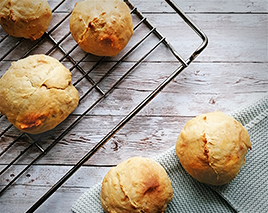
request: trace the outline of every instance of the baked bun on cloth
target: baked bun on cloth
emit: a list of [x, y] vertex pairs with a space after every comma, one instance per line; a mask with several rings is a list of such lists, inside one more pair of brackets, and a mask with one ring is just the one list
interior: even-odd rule
[[237, 121], [233, 118], [219, 111], [200, 115], [188, 121], [180, 133], [176, 145], [176, 153], [184, 169], [194, 178], [201, 182], [213, 185], [222, 185], [227, 183], [234, 179], [239, 172], [241, 167], [245, 162], [245, 157], [249, 148], [251, 150], [251, 145], [250, 138], [245, 128]]
[[126, 160], [110, 170], [103, 179], [100, 200], [101, 198], [101, 205], [106, 213], [162, 213], [166, 210], [167, 204], [173, 199], [173, 191], [171, 182], [164, 168], [153, 160], [148, 158], [134, 157]]
[[10, 35], [15, 37], [19, 37], [30, 38], [31, 40], [35, 40], [41, 37], [45, 32], [48, 28], [52, 17], [52, 12], [48, 3], [47, 0], [0, 0], [0, 23], [4, 30]]
[[70, 18], [70, 30], [72, 35], [74, 39], [84, 51], [98, 56], [115, 56], [126, 46], [130, 39], [133, 33], [133, 25], [131, 16], [130, 11], [127, 5], [121, 0], [85, 0], [76, 3]]
[[79, 101], [78, 92], [75, 87], [71, 83], [72, 77], [71, 72], [56, 59], [45, 55], [33, 55], [13, 63], [3, 76], [0, 79], [0, 112], [5, 115], [12, 124], [20, 130], [32, 134], [36, 134], [44, 132], [53, 128], [64, 120], [77, 106]]

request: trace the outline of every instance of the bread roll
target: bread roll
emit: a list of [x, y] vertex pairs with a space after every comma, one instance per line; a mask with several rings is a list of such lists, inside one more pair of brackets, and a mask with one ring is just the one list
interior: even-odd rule
[[133, 25], [132, 20], [128, 6], [121, 0], [86, 0], [76, 3], [70, 18], [70, 30], [72, 35], [74, 39], [84, 51], [98, 56], [115, 56], [126, 46], [130, 39], [133, 33]]
[[162, 166], [151, 159], [139, 157], [134, 157], [124, 161], [113, 168], [107, 173], [103, 180], [100, 199], [103, 209], [108, 213], [142, 213], [162, 213], [166, 210], [167, 204], [173, 199], [173, 191], [170, 179]]
[[15, 37], [19, 37], [30, 38], [31, 40], [35, 40], [41, 37], [48, 28], [52, 17], [52, 13], [48, 3], [46, 0], [0, 0], [0, 23], [4, 30], [10, 35]]
[[5, 115], [12, 124], [20, 130], [28, 133], [35, 134], [47, 131], [53, 128], [61, 122], [77, 107], [79, 99], [78, 92], [71, 83], [72, 76], [70, 71], [57, 60], [49, 56], [41, 55], [33, 55], [13, 63], [3, 76], [0, 79], [0, 112]]
[[221, 185], [229, 182], [236, 177], [240, 170], [241, 166], [245, 163], [245, 159], [248, 149], [251, 149], [251, 145], [250, 138], [246, 130], [239, 122], [219, 111], [200, 115], [188, 121], [180, 133], [176, 145], [176, 153], [184, 169], [194, 178], [201, 182], [213, 185]]

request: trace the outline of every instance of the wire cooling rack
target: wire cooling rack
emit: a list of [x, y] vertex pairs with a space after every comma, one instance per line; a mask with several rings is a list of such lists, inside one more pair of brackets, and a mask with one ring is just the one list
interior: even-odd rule
[[[29, 208], [28, 212], [33, 212], [41, 205], [61, 186], [113, 136], [118, 131], [131, 119], [149, 103], [157, 94], [195, 59], [205, 48], [208, 42], [206, 35], [189, 19], [181, 9], [170, 0], [166, 0], [167, 5], [169, 5], [173, 13], [178, 14], [179, 21], [188, 26], [192, 33], [198, 36], [200, 42], [187, 57], [182, 57], [179, 52], [169, 42], [159, 30], [129, 0], [124, 1], [130, 8], [134, 26], [134, 34], [126, 48], [117, 56], [113, 58], [105, 57], [97, 57], [83, 52], [73, 40], [68, 28], [68, 24], [71, 11], [60, 13], [62, 6], [71, 5], [69, 0], [63, 0], [52, 8], [54, 23], [44, 35], [44, 36], [36, 41], [32, 41], [22, 38], [14, 38], [8, 35], [0, 28], [0, 44], [2, 50], [0, 54], [0, 75], [3, 75], [10, 65], [11, 62], [33, 54], [40, 53], [46, 54], [56, 58], [68, 68], [72, 73], [74, 86], [78, 89], [80, 98], [79, 106], [64, 122], [54, 129], [46, 133], [38, 135], [31, 135], [19, 131], [10, 124], [4, 115], [0, 115], [0, 177], [8, 174], [9, 180], [7, 184], [0, 183], [0, 197], [10, 189], [29, 169], [29, 168], [45, 158], [58, 143], [64, 141], [67, 136], [71, 132], [91, 113], [99, 110], [108, 110], [109, 106], [104, 104], [105, 100], [117, 102], [121, 105], [121, 101], [118, 95], [113, 95], [119, 86], [127, 82], [135, 72], [141, 72], [143, 68], [138, 69], [156, 55], [161, 62], [161, 54], [169, 54], [177, 61], [176, 68], [169, 69], [169, 74], [165, 73], [161, 78], [162, 80], [151, 87], [146, 94], [131, 108], [123, 111], [120, 118], [110, 125], [109, 128], [101, 138], [97, 138], [95, 143], [79, 158], [78, 162], [58, 180]], [[17, 171], [15, 175], [12, 169], [13, 165], [23, 165], [19, 171]], [[139, 80], [143, 82], [144, 78]]]

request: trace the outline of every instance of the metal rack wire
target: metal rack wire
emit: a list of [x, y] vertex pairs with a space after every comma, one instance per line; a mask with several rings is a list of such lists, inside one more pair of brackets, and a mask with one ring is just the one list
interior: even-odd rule
[[[89, 74], [101, 64], [105, 63], [106, 57], [98, 58], [95, 64], [88, 70], [81, 65], [91, 55], [84, 53], [78, 60], [76, 56], [76, 50], [80, 48], [74, 42], [72, 47], [65, 48], [63, 43], [71, 37], [71, 33], [67, 31], [60, 39], [55, 39], [53, 34], [70, 16], [71, 12], [67, 14], [62, 18], [40, 39], [34, 42], [32, 46], [23, 52], [23, 54], [19, 54], [19, 58], [23, 58], [31, 54], [34, 54], [36, 49], [41, 46], [46, 42], [50, 43], [50, 48], [44, 54], [51, 55], [56, 53], [60, 55], [59, 62], [71, 63], [70, 71], [76, 70], [81, 74], [77, 77], [74, 86], [78, 86], [81, 82], [86, 81], [88, 85], [88, 90], [83, 92], [80, 96], [80, 103], [87, 99], [90, 93], [98, 93], [97, 98], [89, 104], [85, 110], [77, 115], [73, 121], [63, 131], [58, 133], [53, 141], [45, 146], [40, 144], [40, 135], [35, 136], [24, 133], [19, 133], [14, 140], [1, 150], [0, 155], [0, 161], [2, 165], [6, 165], [0, 170], [0, 176], [7, 172], [9, 168], [25, 156], [28, 151], [34, 148], [39, 150], [39, 154], [32, 158], [22, 170], [16, 175], [12, 179], [8, 184], [1, 188], [0, 197], [4, 193], [33, 165], [42, 158], [78, 124], [90, 112], [94, 109], [106, 98], [112, 93], [117, 86], [121, 83], [162, 44], [168, 49], [178, 61], [180, 65], [167, 77], [158, 85], [139, 103], [97, 143], [59, 180], [38, 200], [37, 200], [27, 212], [33, 212], [41, 205], [61, 186], [88, 160], [117, 132], [140, 111], [168, 84], [191, 63], [204, 50], [207, 45], [208, 41], [206, 36], [171, 0], [166, 0], [167, 3], [192, 30], [195, 34], [199, 36], [201, 40], [200, 44], [190, 56], [186, 59], [182, 57], [156, 27], [129, 1], [125, 0], [131, 11], [132, 16], [138, 20], [134, 28], [134, 36], [137, 29], [141, 26], [145, 26], [148, 30], [146, 34], [142, 37], [137, 39], [136, 43], [126, 49], [108, 70], [97, 80], [92, 79]], [[148, 50], [107, 89], [101, 87], [102, 82], [128, 57], [153, 35], [158, 41]], [[12, 39], [9, 35], [5, 35], [0, 38], [0, 45], [5, 45], [8, 39], [12, 40], [10, 48], [4, 54], [0, 55], [0, 63], [5, 64], [11, 63], [7, 58], [18, 49], [27, 40], [22, 38], [18, 39]], [[3, 162], [5, 154], [22, 138], [28, 141], [28, 146], [22, 150], [9, 162]], [[6, 127], [0, 133], [0, 139], [5, 138], [12, 129], [12, 125], [5, 121], [5, 116], [0, 115], [0, 122], [6, 123]], [[52, 10], [53, 14], [60, 6], [69, 0], [63, 0]]]

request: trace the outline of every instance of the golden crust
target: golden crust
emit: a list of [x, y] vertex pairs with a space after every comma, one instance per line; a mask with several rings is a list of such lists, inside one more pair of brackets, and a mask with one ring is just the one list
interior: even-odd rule
[[166, 172], [162, 166], [151, 159], [138, 157], [133, 157], [117, 165], [117, 167], [111, 169], [104, 178], [102, 184], [101, 196], [100, 197], [102, 206], [105, 211], [110, 213], [114, 212], [121, 213], [138, 213], [142, 212], [147, 213], [160, 213], [164, 212], [168, 203], [173, 199], [173, 189], [169, 178]]
[[245, 128], [237, 121], [231, 117], [224, 114], [224, 113], [218, 111], [201, 115], [200, 115], [188, 121], [182, 130], [177, 140], [176, 147], [176, 153], [183, 167], [191, 176], [204, 183], [215, 185], [221, 185], [230, 182], [239, 172], [241, 167], [245, 162], [245, 156], [249, 148], [251, 149], [251, 144], [249, 136]]
[[133, 33], [133, 25], [132, 20], [128, 6], [121, 0], [85, 0], [75, 4], [72, 14], [70, 18], [70, 30], [72, 35], [74, 39], [84, 51], [98, 56], [115, 56], [126, 46], [130, 39]]
[[35, 40], [41, 37], [45, 32], [48, 28], [52, 17], [52, 12], [47, 1], [45, 0], [2, 0], [0, 3], [0, 23], [4, 30], [10, 35], [15, 37], [19, 37], [30, 38], [31, 40]]
[[6, 115], [8, 119], [14, 126], [23, 131], [33, 134], [44, 132], [53, 128], [61, 122], [77, 107], [79, 99], [78, 92], [71, 83], [72, 76], [70, 71], [57, 60], [51, 57], [43, 55], [34, 55], [13, 63], [3, 76], [0, 79], [0, 113]]

